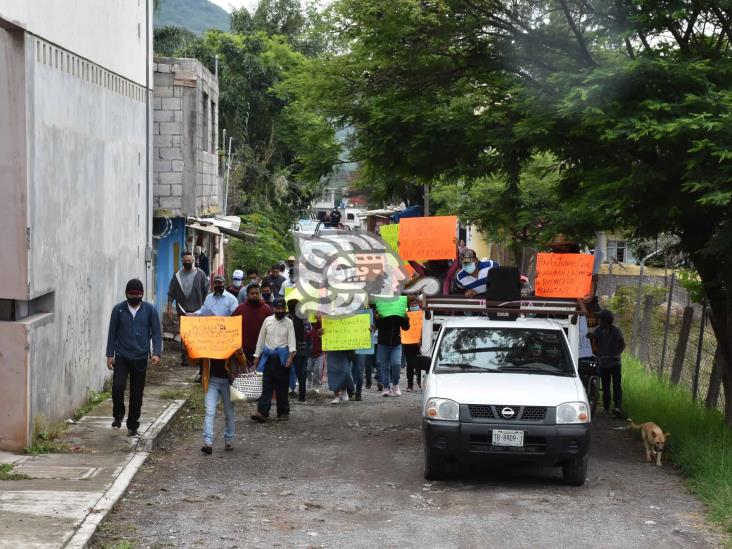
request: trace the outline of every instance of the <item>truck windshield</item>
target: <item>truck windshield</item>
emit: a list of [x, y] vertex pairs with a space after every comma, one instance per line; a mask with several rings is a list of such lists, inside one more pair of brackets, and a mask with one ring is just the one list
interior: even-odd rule
[[435, 368], [435, 372], [450, 372], [471, 370], [500, 373], [523, 373], [546, 375], [575, 376], [575, 374], [563, 334], [560, 330], [540, 330], [534, 329], [477, 327], [475, 328], [447, 328], [443, 336], [439, 349]]

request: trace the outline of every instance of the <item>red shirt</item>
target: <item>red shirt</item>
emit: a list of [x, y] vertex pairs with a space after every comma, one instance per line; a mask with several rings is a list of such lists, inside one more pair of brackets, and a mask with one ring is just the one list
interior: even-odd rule
[[245, 353], [252, 354], [255, 352], [257, 342], [260, 330], [266, 318], [273, 314], [270, 306], [262, 302], [256, 304], [252, 304], [246, 299], [233, 311], [232, 316], [242, 316], [242, 348]]

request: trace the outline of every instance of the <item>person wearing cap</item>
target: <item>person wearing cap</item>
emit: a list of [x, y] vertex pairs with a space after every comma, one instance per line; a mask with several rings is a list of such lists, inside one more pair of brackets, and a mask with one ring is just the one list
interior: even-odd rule
[[108, 369], [113, 371], [112, 389], [113, 409], [113, 428], [119, 429], [125, 414], [124, 394], [128, 376], [130, 380], [129, 410], [126, 423], [129, 436], [137, 436], [151, 341], [153, 349], [152, 356], [152, 364], [157, 365], [160, 361], [162, 346], [161, 327], [159, 315], [153, 304], [143, 301], [144, 289], [142, 282], [138, 279], [130, 279], [125, 288], [126, 300], [115, 305], [111, 314], [108, 333], [106, 353]]
[[273, 390], [277, 397], [277, 416], [280, 421], [289, 419], [288, 385], [290, 376], [290, 369], [293, 363], [297, 348], [296, 339], [293, 321], [286, 316], [285, 300], [277, 298], [273, 304], [274, 314], [266, 319], [260, 331], [254, 356], [254, 367], [263, 371], [263, 381], [262, 394], [258, 401], [258, 410], [250, 417], [254, 421], [262, 423], [268, 419], [270, 412]]
[[296, 272], [293, 264], [293, 267], [290, 267], [288, 271], [288, 277], [283, 283], [280, 288], [278, 296], [286, 299], [287, 289], [296, 287]]
[[489, 259], [478, 261], [477, 256], [474, 250], [465, 248], [460, 256], [460, 269], [457, 274], [455, 280], [456, 287], [464, 293], [465, 297], [469, 298], [485, 294], [488, 282], [488, 272], [491, 268], [499, 266], [498, 262]]
[[603, 403], [605, 412], [609, 414], [611, 399], [611, 388], [614, 405], [613, 413], [617, 417], [622, 417], [622, 390], [621, 357], [626, 345], [622, 331], [614, 323], [614, 315], [609, 309], [602, 309], [599, 314], [600, 324], [595, 330], [587, 335], [591, 340], [595, 348], [598, 359], [598, 371], [601, 379], [603, 392]]
[[243, 286], [243, 282], [244, 274], [242, 270], [236, 269], [232, 274], [232, 284], [227, 287], [226, 290], [237, 298]]
[[[186, 250], [181, 253], [182, 268], [173, 275], [169, 283], [167, 306], [166, 311], [169, 322], [173, 322], [173, 302], [176, 302], [176, 310], [178, 318], [188, 312], [195, 311], [201, 308], [208, 292], [209, 282], [205, 273], [194, 265], [194, 258], [192, 253]], [[188, 366], [189, 362], [184, 348], [181, 348], [181, 366]]]
[[580, 245], [575, 241], [569, 240], [566, 235], [558, 232], [547, 245], [547, 246], [552, 253], [562, 253], [566, 254], [575, 253], [580, 253]]
[[213, 282], [213, 292], [209, 293], [200, 309], [190, 314], [198, 316], [231, 316], [238, 305], [237, 299], [225, 289], [225, 278], [221, 275], [215, 275]]

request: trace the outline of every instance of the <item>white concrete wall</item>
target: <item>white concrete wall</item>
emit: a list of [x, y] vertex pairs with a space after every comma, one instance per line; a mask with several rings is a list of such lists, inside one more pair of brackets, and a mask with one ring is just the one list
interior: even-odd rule
[[[52, 42], [139, 84], [145, 84], [145, 73], [146, 37], [145, 30], [147, 5], [152, 14], [152, 0], [0, 0], [0, 18], [22, 27], [26, 31]], [[148, 18], [150, 36], [152, 36], [152, 16]]]
[[146, 243], [146, 108], [144, 88], [111, 74], [41, 40], [27, 36], [28, 109], [29, 113], [27, 145], [29, 161], [28, 195], [30, 218], [29, 286], [31, 299], [50, 291], [55, 291], [54, 319], [31, 333], [31, 417], [41, 415], [50, 419], [62, 418], [83, 401], [89, 388], [98, 390], [108, 374], [104, 362], [108, 320], [113, 304], [124, 299], [124, 285], [130, 277], [145, 279], [144, 251]]

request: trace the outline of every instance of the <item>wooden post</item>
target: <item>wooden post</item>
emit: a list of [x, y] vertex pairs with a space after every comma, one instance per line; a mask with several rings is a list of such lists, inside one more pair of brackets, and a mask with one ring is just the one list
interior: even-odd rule
[[638, 358], [645, 363], [647, 371], [652, 369], [650, 353], [651, 328], [653, 307], [654, 307], [652, 295], [647, 295], [644, 297], [643, 308], [643, 314], [642, 323], [640, 327], [639, 350]]
[[722, 361], [724, 360], [719, 343], [717, 345], [714, 360], [713, 367], [710, 378], [709, 386], [705, 402], [705, 406], [708, 408], [713, 409], [717, 408], [721, 385]]
[[675, 350], [671, 376], [671, 380], [673, 384], [678, 384], [683, 369], [685, 356], [694, 313], [693, 307], [689, 306], [684, 308], [681, 326], [679, 336]]
[[669, 328], [670, 326], [670, 316], [672, 305], [675, 282], [675, 272], [673, 272], [671, 276], [669, 291], [668, 290], [667, 308], [664, 329], [664, 334], [661, 358], [658, 371], [659, 378], [662, 378], [665, 363], [667, 348]]
[[700, 330], [697, 348], [697, 352], [693, 379], [692, 392], [693, 400], [696, 401], [698, 394], [699, 379], [704, 337], [706, 318], [706, 305], [703, 305], [701, 313], [700, 326]]

